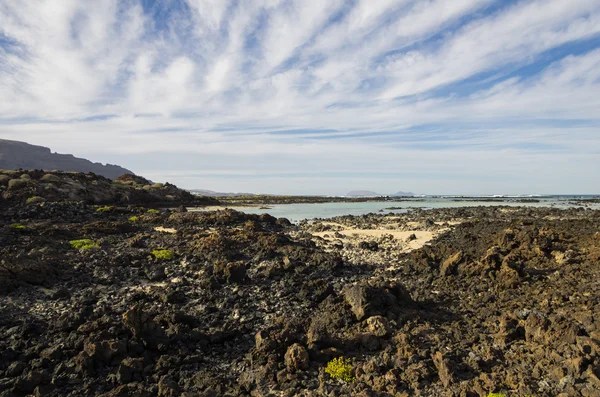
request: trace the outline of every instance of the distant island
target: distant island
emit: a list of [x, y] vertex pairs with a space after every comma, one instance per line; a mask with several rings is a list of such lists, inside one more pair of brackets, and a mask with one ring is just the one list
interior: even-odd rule
[[0, 169], [11, 170], [21, 169], [28, 170], [38, 169], [45, 170], [54, 170], [70, 172], [81, 172], [85, 173], [92, 172], [97, 175], [103, 176], [107, 178], [114, 179], [126, 174], [133, 174], [133, 172], [117, 165], [97, 163], [81, 158], [77, 158], [70, 154], [66, 154], [52, 153], [50, 149], [46, 147], [28, 144], [24, 142], [0, 139]]
[[224, 197], [247, 196], [253, 196], [256, 194], [252, 193], [243, 193], [221, 192], [216, 192], [211, 190], [201, 189], [190, 189], [188, 191], [194, 194], [202, 196], [219, 197]]
[[381, 197], [385, 196], [398, 197], [411, 197], [415, 195], [414, 193], [410, 192], [405, 192], [401, 191], [391, 194], [381, 194], [376, 192], [365, 190], [355, 190], [347, 193], [345, 197]]

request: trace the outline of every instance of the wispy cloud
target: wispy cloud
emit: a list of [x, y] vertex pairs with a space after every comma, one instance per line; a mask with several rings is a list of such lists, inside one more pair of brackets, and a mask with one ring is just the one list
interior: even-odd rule
[[344, 193], [347, 189], [398, 190], [457, 193], [594, 191], [589, 179], [600, 165], [600, 2], [593, 0], [502, 1], [498, 0], [416, 1], [207, 0], [105, 1], [100, 2], [3, 0], [0, 9], [0, 137], [23, 140], [102, 161], [116, 162], [158, 180], [170, 180], [188, 187], [290, 193]]

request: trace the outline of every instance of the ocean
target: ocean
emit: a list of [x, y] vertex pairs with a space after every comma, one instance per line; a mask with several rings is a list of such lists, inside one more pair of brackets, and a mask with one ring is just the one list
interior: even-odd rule
[[273, 216], [286, 218], [293, 222], [298, 222], [305, 219], [320, 218], [324, 219], [344, 215], [362, 215], [370, 213], [405, 213], [412, 208], [432, 209], [439, 208], [454, 208], [480, 206], [537, 207], [551, 207], [564, 209], [569, 208], [583, 208], [600, 209], [600, 196], [561, 195], [559, 196], [522, 197], [473, 197], [439, 196], [407, 198], [400, 201], [391, 200], [385, 201], [347, 202], [299, 204], [277, 204], [252, 207], [228, 207], [250, 214], [260, 214], [267, 213]]

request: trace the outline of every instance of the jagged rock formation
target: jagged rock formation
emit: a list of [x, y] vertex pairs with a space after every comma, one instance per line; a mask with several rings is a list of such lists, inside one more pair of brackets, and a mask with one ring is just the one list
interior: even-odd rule
[[[310, 397], [359, 396], [368, 397], [445, 396], [485, 397], [493, 395], [551, 397], [563, 396], [598, 397], [600, 384], [600, 296], [597, 292], [600, 273], [600, 212], [582, 209], [475, 207], [412, 211], [408, 214], [349, 216], [294, 225], [268, 215], [251, 215], [229, 210], [210, 212], [149, 211], [139, 206], [115, 206], [105, 211], [84, 203], [50, 202], [0, 207], [0, 397], [158, 396], [239, 397], [295, 396]], [[352, 236], [337, 235], [332, 223], [370, 231], [394, 225], [394, 230], [441, 232], [429, 244], [408, 252], [404, 241], [382, 235], [365, 246]], [[326, 368], [339, 357], [346, 365], [344, 378]], [[89, 249], [74, 246], [72, 241], [90, 240]], [[170, 256], [157, 256], [156, 250], [169, 250]], [[319, 236], [327, 228], [331, 239]]]
[[16, 170], [4, 171], [0, 170], [0, 205], [5, 201], [9, 203], [25, 203], [32, 204], [44, 202], [58, 202], [62, 201], [75, 202], [82, 202], [90, 204], [123, 204], [169, 206], [184, 205], [212, 205], [220, 203], [215, 199], [196, 196], [171, 184], [154, 183], [144, 178], [130, 174], [125, 174], [113, 180], [92, 173], [60, 172], [47, 172], [39, 170]]
[[23, 142], [0, 139], [0, 169], [10, 170], [19, 169], [31, 170], [35, 169], [48, 170], [55, 170], [86, 173], [91, 172], [108, 178], [113, 179], [125, 174], [134, 174], [129, 170], [116, 165], [108, 164], [95, 163], [85, 159], [75, 157], [70, 154], [66, 154], [52, 153], [50, 149], [42, 146], [33, 145]]

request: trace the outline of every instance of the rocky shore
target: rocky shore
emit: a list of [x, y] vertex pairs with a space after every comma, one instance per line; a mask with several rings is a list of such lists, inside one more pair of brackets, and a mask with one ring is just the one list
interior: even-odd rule
[[191, 206], [214, 205], [220, 205], [219, 201], [213, 198], [194, 195], [171, 184], [154, 183], [142, 177], [130, 174], [125, 174], [115, 179], [111, 179], [91, 173], [86, 173], [34, 170], [0, 170], [0, 205], [31, 204], [49, 201], [54, 202], [83, 202], [89, 204], [101, 204], [163, 206], [187, 205]]
[[[415, 211], [400, 215], [371, 215], [307, 221], [298, 225], [266, 215], [248, 215], [231, 210], [190, 213], [183, 208], [149, 209], [143, 187], [124, 201], [109, 199], [110, 205], [93, 204], [83, 173], [68, 177], [87, 187], [87, 195], [66, 198], [60, 194], [75, 194], [59, 181], [42, 200], [21, 199], [5, 181], [0, 209], [0, 396], [415, 396], [487, 396], [492, 392], [515, 396], [600, 396], [600, 215], [599, 211], [492, 207]], [[185, 199], [174, 186], [168, 195]], [[40, 185], [19, 176], [31, 188]]]

